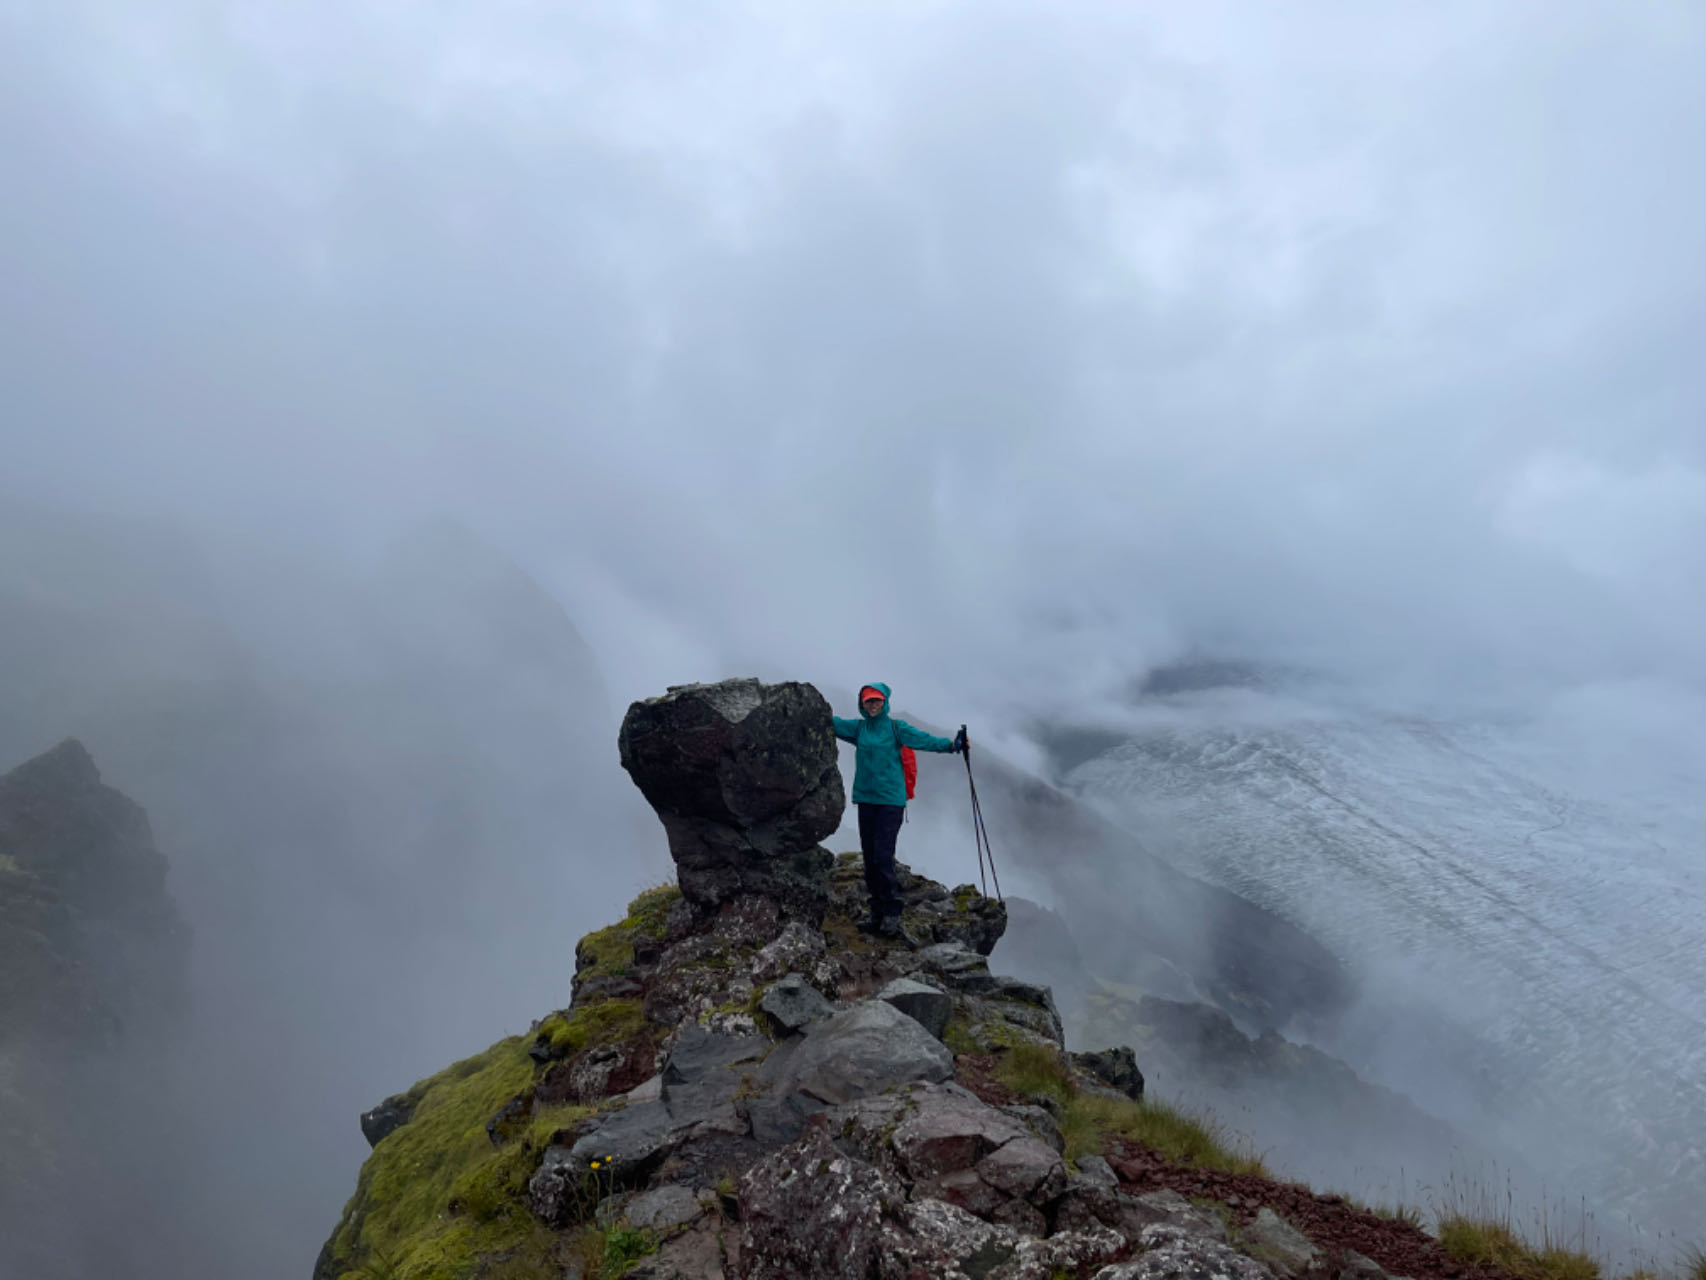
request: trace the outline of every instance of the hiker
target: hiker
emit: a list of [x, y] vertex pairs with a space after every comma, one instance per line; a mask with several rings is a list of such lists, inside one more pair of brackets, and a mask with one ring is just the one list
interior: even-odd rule
[[860, 689], [860, 719], [832, 717], [835, 737], [856, 745], [855, 770], [852, 798], [858, 809], [859, 830], [867, 885], [871, 900], [870, 918], [859, 926], [862, 931], [892, 938], [903, 937], [900, 920], [902, 905], [895, 861], [896, 842], [910, 793], [908, 770], [902, 759], [902, 747], [941, 753], [958, 753], [966, 750], [964, 729], [953, 739], [931, 735], [889, 716], [890, 689], [885, 683], [871, 683]]

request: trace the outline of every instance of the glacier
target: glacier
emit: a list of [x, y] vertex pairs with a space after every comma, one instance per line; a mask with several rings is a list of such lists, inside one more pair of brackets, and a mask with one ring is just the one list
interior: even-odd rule
[[[1653, 1251], [1706, 1238], [1706, 726], [1698, 701], [1643, 689], [1586, 689], [1523, 711], [1381, 711], [1341, 698], [1241, 687], [1142, 699], [1107, 746], [1065, 768], [1059, 783], [1184, 870], [1270, 910], [1322, 940], [1359, 980], [1356, 1006], [1318, 1043], [1369, 1078], [1404, 1093], [1544, 1178], [1538, 1213], [1595, 1219], [1589, 1230]], [[1454, 1187], [1407, 1188], [1412, 1199], [1503, 1198], [1503, 1173], [1480, 1168]]]

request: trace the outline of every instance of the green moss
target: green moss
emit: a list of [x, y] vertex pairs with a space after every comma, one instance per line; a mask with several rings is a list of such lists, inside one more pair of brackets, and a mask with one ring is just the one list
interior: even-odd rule
[[539, 1034], [547, 1038], [554, 1056], [567, 1058], [593, 1044], [616, 1044], [644, 1030], [646, 1025], [640, 1003], [633, 1000], [607, 1000], [551, 1015], [541, 1025]]
[[979, 1043], [972, 1033], [970, 1021], [957, 1015], [950, 1018], [944, 1029], [943, 1040], [946, 1045], [956, 1056], [961, 1055], [978, 1054], [980, 1049]]
[[619, 977], [625, 975], [634, 962], [633, 940], [624, 924], [617, 924], [585, 935], [577, 945], [577, 977], [606, 976]]
[[[481, 1179], [473, 1171], [495, 1158], [484, 1125], [503, 1104], [532, 1084], [535, 1067], [522, 1037], [511, 1037], [416, 1085], [409, 1093], [420, 1099], [411, 1120], [379, 1143], [365, 1164], [332, 1242], [332, 1257], [345, 1266], [344, 1275], [356, 1280], [379, 1264], [393, 1280], [456, 1280], [473, 1275], [482, 1256], [514, 1249], [534, 1233], [530, 1216], [505, 1212], [491, 1201], [487, 1191], [515, 1173], [508, 1163]], [[491, 1217], [450, 1214], [450, 1202], [464, 1175], [469, 1175], [465, 1188], [491, 1210]]]
[[525, 1133], [517, 1140], [505, 1144], [486, 1159], [464, 1170], [451, 1186], [451, 1206], [481, 1221], [490, 1221], [523, 1203], [528, 1182], [537, 1168], [545, 1150], [562, 1130], [593, 1113], [596, 1108], [565, 1104], [541, 1110], [532, 1118]]
[[669, 910], [681, 896], [679, 888], [673, 885], [663, 885], [644, 891], [629, 904], [627, 917], [618, 923], [585, 935], [576, 946], [578, 973], [583, 978], [593, 976], [623, 977], [634, 963], [634, 943], [637, 938], [662, 939], [665, 935]]
[[633, 932], [639, 932], [654, 939], [662, 939], [665, 935], [668, 914], [671, 908], [682, 896], [678, 885], [664, 884], [643, 892], [628, 905], [627, 917], [622, 926]]

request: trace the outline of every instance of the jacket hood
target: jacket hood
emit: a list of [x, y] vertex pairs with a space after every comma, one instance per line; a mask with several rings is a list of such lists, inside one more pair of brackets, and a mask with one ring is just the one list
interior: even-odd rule
[[879, 720], [887, 717], [892, 705], [892, 696], [888, 684], [876, 681], [870, 681], [861, 686], [861, 690], [867, 687], [876, 689], [882, 693], [884, 701], [881, 711], [874, 717], [867, 713], [860, 703], [860, 715], [867, 720]]

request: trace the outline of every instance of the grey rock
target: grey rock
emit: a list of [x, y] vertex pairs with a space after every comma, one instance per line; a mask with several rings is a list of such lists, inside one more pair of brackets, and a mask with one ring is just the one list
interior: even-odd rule
[[809, 1026], [802, 1041], [780, 1060], [777, 1070], [762, 1072], [760, 1079], [772, 1085], [774, 1096], [798, 1091], [833, 1106], [914, 1081], [945, 1081], [953, 1076], [953, 1054], [937, 1039], [929, 1034], [919, 1023], [883, 1001], [863, 1001]]
[[[927, 1276], [944, 1280], [1047, 1280], [1063, 1271], [1074, 1273], [1115, 1255], [1123, 1242], [1117, 1234], [1102, 1228], [1088, 1233], [1061, 1233], [1048, 1239], [1027, 1239], [1023, 1230], [983, 1218], [938, 1196], [908, 1196], [902, 1183], [878, 1165], [841, 1152], [821, 1135], [813, 1135], [755, 1165], [741, 1182], [740, 1274], [750, 1280], [867, 1280], [871, 1277]], [[1036, 1215], [1032, 1227], [1046, 1226], [1039, 1211], [1021, 1201], [1006, 1203]]]
[[905, 1242], [906, 1261], [928, 1269], [923, 1273], [938, 1276], [988, 1277], [1017, 1255], [1019, 1238], [1013, 1230], [981, 1220], [960, 1206], [938, 1199], [923, 1199], [910, 1202], [903, 1212], [903, 1223], [911, 1238]]
[[390, 1097], [360, 1116], [360, 1124], [363, 1135], [372, 1147], [410, 1120], [418, 1100], [407, 1094], [398, 1094]]
[[752, 960], [751, 973], [753, 980], [760, 983], [773, 980], [791, 972], [813, 971], [826, 954], [826, 943], [820, 931], [796, 920], [788, 922], [781, 934], [765, 945]]
[[628, 1103], [634, 1103], [657, 1100], [661, 1099], [663, 1078], [661, 1071], [629, 1091], [625, 1096]]
[[880, 1262], [894, 1235], [890, 1220], [901, 1212], [907, 1197], [898, 1181], [867, 1162], [841, 1154], [825, 1139], [817, 1136], [787, 1147], [751, 1167], [740, 1181], [741, 1265], [746, 1280], [791, 1280], [808, 1275], [823, 1280], [863, 1280], [881, 1273]]
[[690, 1024], [684, 1028], [668, 1055], [662, 1075], [666, 1097], [670, 1087], [701, 1083], [732, 1067], [762, 1059], [770, 1049], [769, 1043], [762, 1035], [731, 1036]]
[[936, 988], [910, 978], [900, 977], [892, 980], [876, 993], [875, 999], [887, 1002], [922, 1025], [933, 1036], [940, 1040], [953, 1011], [952, 996]]
[[1024, 1123], [1032, 1133], [1058, 1152], [1064, 1152], [1065, 1141], [1056, 1116], [1044, 1107], [1032, 1104], [1008, 1104], [999, 1109]]
[[588, 1166], [586, 1161], [577, 1161], [567, 1146], [553, 1145], [547, 1148], [537, 1169], [529, 1181], [529, 1203], [535, 1215], [551, 1226], [566, 1226], [582, 1214], [586, 1195]]
[[798, 973], [792, 973], [775, 983], [760, 1000], [759, 1008], [771, 1018], [776, 1027], [783, 1031], [796, 1031], [815, 1021], [830, 1016], [834, 1011], [832, 1005]]
[[1059, 1154], [1038, 1139], [1027, 1135], [1008, 1142], [978, 1162], [976, 1170], [984, 1182], [1010, 1197], [1040, 1203], [1052, 1200], [1066, 1188], [1067, 1172]]
[[656, 1253], [624, 1273], [624, 1280], [724, 1280], [730, 1273], [725, 1267], [725, 1247], [719, 1226], [703, 1224], [693, 1229], [679, 1234], [663, 1242]]
[[987, 972], [987, 962], [984, 956], [980, 955], [962, 942], [950, 941], [922, 947], [916, 954], [923, 968], [950, 978]]
[[661, 1099], [673, 1128], [698, 1132], [745, 1133], [748, 1123], [734, 1102], [743, 1089], [748, 1075], [754, 1074], [771, 1045], [763, 1035], [729, 1035], [692, 1024], [683, 1030], [662, 1071]]
[[[572, 1169], [576, 1183], [594, 1159], [609, 1162], [604, 1177], [619, 1183], [632, 1183], [655, 1167], [683, 1136], [664, 1101], [635, 1103], [613, 1113], [594, 1129], [578, 1137], [557, 1164]], [[560, 1147], [547, 1147], [547, 1161]]]
[[1262, 1207], [1254, 1222], [1244, 1229], [1243, 1235], [1246, 1246], [1257, 1252], [1282, 1278], [1299, 1276], [1316, 1261], [1321, 1252], [1306, 1237], [1267, 1207]]
[[974, 994], [1026, 1003], [1049, 1009], [1054, 1009], [1052, 994], [1046, 986], [1030, 983], [1014, 977], [1002, 975], [968, 973], [960, 978], [958, 984], [963, 989]]
[[1045, 1239], [1020, 1240], [1012, 1265], [991, 1274], [990, 1280], [1051, 1280], [1061, 1274], [1076, 1276], [1085, 1274], [1088, 1268], [1117, 1255], [1125, 1245], [1123, 1238], [1116, 1232], [1101, 1226], [1059, 1232]]
[[811, 1117], [826, 1110], [826, 1104], [802, 1093], [793, 1092], [771, 1097], [754, 1098], [744, 1102], [744, 1110], [752, 1136], [761, 1143], [768, 1145], [787, 1143], [799, 1138]]
[[909, 867], [902, 875], [903, 897], [919, 940], [928, 945], [961, 944], [980, 956], [988, 956], [1004, 934], [1007, 924], [1007, 909], [1001, 901], [982, 897], [971, 885], [961, 886], [946, 894], [931, 882], [911, 876]]
[[[987, 1156], [1014, 1142], [1040, 1143], [1019, 1120], [987, 1104], [957, 1085], [915, 1088], [908, 1093], [910, 1108], [891, 1131], [872, 1110], [904, 1173], [916, 1182], [947, 1173], [972, 1168]], [[1049, 1158], [1057, 1158], [1050, 1149]]]
[[984, 1001], [998, 1009], [1000, 1018], [1033, 1034], [1037, 1038], [1063, 1047], [1065, 1042], [1062, 1021], [1049, 988], [1007, 976], [971, 973], [954, 979], [958, 988], [978, 1000]]
[[1385, 1280], [1386, 1274], [1379, 1264], [1367, 1257], [1352, 1250], [1346, 1249], [1341, 1252], [1341, 1265], [1337, 1280]]
[[631, 1226], [658, 1231], [667, 1231], [693, 1221], [700, 1216], [703, 1210], [696, 1195], [690, 1188], [677, 1184], [669, 1184], [636, 1195], [627, 1205], [625, 1215]]
[[624, 1063], [626, 1055], [622, 1046], [602, 1045], [590, 1049], [581, 1055], [571, 1064], [567, 1081], [570, 1095], [578, 1101], [593, 1102], [607, 1096], [610, 1079]]
[[692, 1136], [709, 1133], [745, 1134], [749, 1124], [735, 1102], [749, 1071], [754, 1071], [770, 1044], [764, 1036], [730, 1036], [690, 1023], [672, 1049], [660, 1078], [655, 1100], [630, 1100], [627, 1106], [606, 1116], [596, 1127], [583, 1134], [552, 1167], [571, 1168], [577, 1180], [595, 1158], [608, 1163], [600, 1177], [614, 1184], [632, 1185], [658, 1165], [674, 1149]]
[[1145, 1252], [1133, 1261], [1104, 1267], [1093, 1274], [1093, 1280], [1273, 1280], [1273, 1273], [1259, 1262], [1238, 1253], [1222, 1242], [1194, 1235], [1181, 1227], [1153, 1225], [1143, 1229], [1138, 1239]]
[[1053, 1207], [1053, 1219], [1056, 1230], [1082, 1230], [1103, 1227], [1119, 1230], [1130, 1225], [1134, 1233], [1142, 1224], [1129, 1223], [1118, 1193], [1086, 1180], [1080, 1175], [1074, 1175]]
[[631, 704], [618, 735], [621, 763], [662, 820], [685, 899], [710, 907], [754, 891], [778, 899], [791, 913], [817, 923], [828, 897], [831, 856], [816, 846], [837, 829], [846, 803], [828, 704], [813, 686], [796, 682], [768, 685], [752, 679], [673, 687], [664, 696]]
[[1192, 1234], [1226, 1244], [1229, 1240], [1225, 1225], [1216, 1214], [1191, 1204], [1187, 1199], [1172, 1190], [1161, 1190], [1133, 1198], [1122, 1193], [1118, 1197], [1122, 1212], [1122, 1227], [1129, 1234], [1135, 1234], [1150, 1226], [1174, 1227]]
[[1117, 1046], [1106, 1050], [1071, 1054], [1071, 1058], [1076, 1065], [1116, 1091], [1134, 1100], [1141, 1100], [1144, 1090], [1144, 1078], [1138, 1067], [1133, 1050], [1128, 1046]]
[[1079, 1176], [1091, 1184], [1111, 1190], [1118, 1190], [1118, 1178], [1106, 1160], [1102, 1156], [1092, 1154], [1080, 1158], [1077, 1162]]

